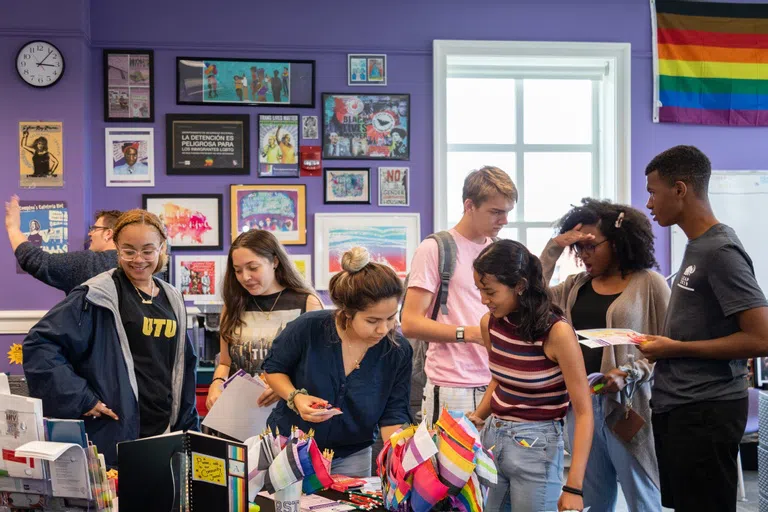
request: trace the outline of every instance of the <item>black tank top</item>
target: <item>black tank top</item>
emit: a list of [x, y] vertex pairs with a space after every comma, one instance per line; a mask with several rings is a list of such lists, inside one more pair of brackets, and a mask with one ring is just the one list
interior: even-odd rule
[[32, 157], [33, 165], [34, 169], [33, 174], [37, 176], [46, 175], [50, 172], [50, 153], [47, 152], [43, 154], [34, 153]]

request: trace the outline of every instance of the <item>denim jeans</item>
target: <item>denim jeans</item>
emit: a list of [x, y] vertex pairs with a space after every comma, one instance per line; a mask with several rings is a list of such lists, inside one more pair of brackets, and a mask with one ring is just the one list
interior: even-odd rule
[[[557, 502], [560, 496], [563, 483], [564, 459], [563, 423], [559, 421], [531, 422], [514, 422], [502, 420], [492, 416], [488, 421], [482, 433], [483, 446], [487, 449], [492, 448], [498, 471], [498, 482], [496, 486], [489, 489], [487, 502], [485, 510], [489, 512], [501, 511], [528, 512], [557, 512]], [[530, 446], [525, 448], [523, 441]]]
[[[615, 510], [618, 494], [618, 484], [620, 484], [630, 512], [659, 512], [662, 508], [660, 491], [637, 460], [627, 449], [622, 441], [617, 438], [605, 421], [604, 406], [604, 397], [600, 395], [593, 395], [594, 431], [591, 449], [583, 482], [584, 506], [589, 506], [596, 512], [611, 512]], [[568, 438], [573, 440], [574, 420], [573, 408], [569, 408], [567, 419]]]
[[331, 469], [331, 474], [337, 474], [352, 477], [371, 477], [372, 461], [372, 448], [370, 447], [358, 451], [342, 458], [333, 458]]

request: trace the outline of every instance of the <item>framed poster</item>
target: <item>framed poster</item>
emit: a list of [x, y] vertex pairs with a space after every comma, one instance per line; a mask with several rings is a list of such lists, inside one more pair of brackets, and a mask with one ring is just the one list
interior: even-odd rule
[[224, 277], [227, 256], [213, 255], [174, 255], [174, 286], [181, 291], [185, 300], [190, 300], [197, 303], [208, 302], [222, 302], [221, 289]]
[[348, 54], [348, 86], [365, 85], [378, 85], [382, 86], [387, 85], [387, 56], [384, 54]]
[[196, 250], [219, 250], [223, 248], [222, 194], [143, 194], [142, 198], [143, 208], [157, 215], [165, 225], [170, 243], [173, 249]]
[[315, 60], [291, 60], [178, 57], [176, 61], [176, 72], [177, 104], [209, 105], [211, 104], [283, 107], [299, 107], [314, 108], [315, 70]]
[[154, 187], [154, 128], [105, 128], [105, 170], [107, 187]]
[[183, 114], [167, 114], [166, 119], [166, 140], [167, 162], [166, 173], [170, 175], [246, 175], [250, 173], [249, 162], [249, 115]]
[[20, 152], [19, 156], [20, 174], [20, 187], [25, 188], [60, 188], [64, 186], [63, 133], [63, 126], [61, 122], [32, 121], [19, 123]]
[[271, 231], [283, 245], [306, 245], [306, 185], [231, 185], [230, 190], [231, 218], [231, 235], [233, 241], [240, 233], [253, 229], [262, 229]]
[[410, 94], [336, 94], [326, 93], [322, 95], [323, 117], [323, 157], [327, 159], [367, 159], [410, 160], [410, 153], [409, 125], [410, 121]]
[[370, 179], [370, 168], [324, 168], [324, 204], [371, 204]]
[[258, 114], [259, 156], [258, 177], [299, 177], [298, 153], [299, 139], [298, 133], [299, 125], [299, 115], [282, 115]]
[[[19, 204], [20, 216], [20, 227], [22, 232], [31, 244], [50, 254], [59, 254], [68, 252], [68, 212], [67, 203], [62, 201], [27, 201], [21, 200]], [[19, 274], [25, 274], [17, 262], [15, 271]]]
[[414, 253], [420, 241], [420, 217], [419, 213], [390, 214], [378, 213], [349, 215], [351, 214], [314, 214], [315, 224], [314, 252], [315, 266], [315, 289], [327, 291], [330, 278], [341, 270], [341, 258], [344, 252], [354, 246], [361, 246], [366, 248], [374, 261], [390, 265], [403, 280], [407, 276]]
[[755, 387], [763, 387], [764, 385], [768, 385], [768, 357], [757, 357], [753, 359], [754, 363]]
[[297, 269], [307, 283], [312, 283], [311, 276], [311, 255], [307, 254], [289, 254], [288, 256], [295, 265]]
[[378, 171], [379, 175], [378, 190], [378, 206], [409, 206], [409, 183], [410, 171], [408, 167], [379, 167]]
[[103, 54], [104, 84], [104, 122], [117, 121], [144, 122], [154, 122], [154, 83], [153, 50], [104, 49]]
[[302, 116], [302, 139], [318, 139], [319, 125], [318, 116]]

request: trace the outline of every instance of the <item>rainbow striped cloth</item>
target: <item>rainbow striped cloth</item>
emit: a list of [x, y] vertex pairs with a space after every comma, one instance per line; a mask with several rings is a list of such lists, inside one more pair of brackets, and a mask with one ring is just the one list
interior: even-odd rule
[[768, 126], [768, 4], [724, 3], [666, 0], [655, 0], [652, 4], [654, 68], [654, 122], [661, 122], [735, 126]]

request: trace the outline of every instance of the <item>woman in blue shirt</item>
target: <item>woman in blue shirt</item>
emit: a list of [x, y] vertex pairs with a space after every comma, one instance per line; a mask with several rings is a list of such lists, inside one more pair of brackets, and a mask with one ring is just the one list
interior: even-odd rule
[[[287, 434], [294, 425], [307, 432], [310, 427], [316, 431], [315, 438], [320, 448], [333, 450], [335, 454], [331, 473], [357, 477], [371, 476], [372, 447], [379, 428], [385, 440], [403, 424], [412, 422], [409, 407], [412, 350], [406, 339], [395, 332], [398, 303], [403, 291], [401, 280], [389, 266], [373, 262], [364, 248], [356, 247], [344, 253], [341, 261], [343, 270], [331, 278], [329, 286], [330, 296], [337, 309], [333, 311], [315, 311], [304, 314], [286, 326], [276, 339], [263, 365], [269, 385], [282, 399], [269, 418], [268, 423], [271, 428]], [[329, 405], [339, 408], [344, 414], [333, 416], [321, 412]]]

